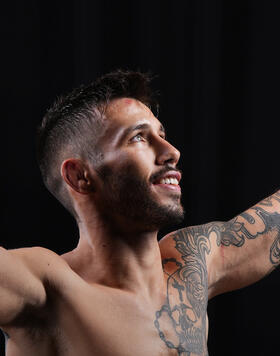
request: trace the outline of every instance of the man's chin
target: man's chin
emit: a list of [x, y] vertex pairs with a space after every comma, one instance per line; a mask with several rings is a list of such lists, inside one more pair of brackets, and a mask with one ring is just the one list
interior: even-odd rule
[[158, 229], [160, 229], [175, 225], [182, 223], [184, 219], [184, 210], [181, 204], [177, 203], [179, 204], [174, 204], [167, 206], [161, 206], [157, 213], [158, 213], [158, 219], [155, 218], [155, 224], [157, 221]]

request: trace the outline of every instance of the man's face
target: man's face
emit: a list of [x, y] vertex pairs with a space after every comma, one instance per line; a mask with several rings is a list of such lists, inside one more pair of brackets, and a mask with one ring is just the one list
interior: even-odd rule
[[111, 102], [106, 111], [108, 126], [101, 141], [104, 158], [97, 170], [101, 178], [100, 201], [104, 212], [109, 218], [129, 224], [134, 224], [135, 228], [141, 228], [145, 230], [157, 230], [169, 224], [174, 224], [180, 222], [184, 215], [181, 203], [181, 191], [179, 185], [181, 174], [176, 168], [179, 158], [179, 152], [165, 140], [165, 134], [162, 126], [146, 105], [134, 99], [122, 98]]

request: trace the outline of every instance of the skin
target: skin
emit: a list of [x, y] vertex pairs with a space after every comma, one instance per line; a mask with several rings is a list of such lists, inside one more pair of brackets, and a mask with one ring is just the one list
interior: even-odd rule
[[[182, 214], [179, 188], [150, 183], [151, 176], [165, 167], [175, 169], [179, 159], [179, 152], [165, 140], [160, 123], [146, 106], [132, 98], [115, 99], [107, 109], [108, 124], [101, 142], [104, 152], [104, 160], [94, 169], [88, 162], [70, 158], [61, 163], [61, 175], [79, 218], [80, 239], [76, 249], [60, 257], [49, 250], [37, 247], [25, 249], [11, 250], [0, 249], [0, 326], [9, 336], [7, 347], [7, 356], [37, 355], [82, 356], [181, 355], [188, 356], [207, 355], [207, 340], [208, 326], [206, 309], [208, 299], [218, 294], [253, 283], [274, 269], [279, 264], [280, 216], [280, 194], [276, 193], [228, 222], [214, 222], [199, 226], [189, 227], [169, 234], [158, 243], [157, 238], [158, 228], [147, 218], [147, 224], [118, 212], [118, 207], [108, 211], [108, 186], [100, 173], [103, 167], [110, 167], [111, 173], [117, 174], [128, 166], [149, 186], [149, 194], [157, 204]], [[132, 131], [124, 137], [124, 130], [136, 125], [142, 125], [142, 129]]]

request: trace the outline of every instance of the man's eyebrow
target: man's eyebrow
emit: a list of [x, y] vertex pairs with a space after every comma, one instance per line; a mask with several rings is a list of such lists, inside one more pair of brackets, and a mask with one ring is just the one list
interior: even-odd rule
[[[146, 123], [139, 123], [141, 124], [134, 125], [129, 127], [124, 130], [122, 136], [123, 138], [127, 136], [134, 131], [140, 130], [147, 129], [151, 128], [151, 125]], [[162, 124], [161, 124], [159, 128], [159, 131], [165, 134], [165, 130]]]

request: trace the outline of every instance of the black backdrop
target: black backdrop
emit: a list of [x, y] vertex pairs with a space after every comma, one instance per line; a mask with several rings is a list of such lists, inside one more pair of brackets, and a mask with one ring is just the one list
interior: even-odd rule
[[[187, 212], [185, 224], [199, 224], [214, 220], [227, 220], [272, 192], [280, 185], [280, 170], [278, 166], [279, 108], [279, 17], [280, 6], [278, 2], [254, 0], [250, 1], [193, 0], [181, 1], [93, 1], [33, 1], [15, 1], [1, 6], [1, 80], [2, 84], [1, 127], [1, 201], [3, 205], [0, 244], [7, 248], [40, 245], [62, 253], [74, 247], [78, 237], [75, 223], [42, 186], [34, 154], [34, 132], [44, 112], [58, 94], [65, 92], [81, 83], [86, 83], [107, 71], [118, 68], [149, 70], [158, 75], [154, 87], [160, 90], [160, 119], [167, 128], [168, 139], [182, 151], [181, 166], [184, 173], [183, 186], [184, 204]], [[278, 334], [280, 313], [278, 309], [280, 294], [279, 270], [254, 286], [215, 298], [209, 305], [210, 323], [209, 350], [210, 356], [259, 356], [279, 354]]]

